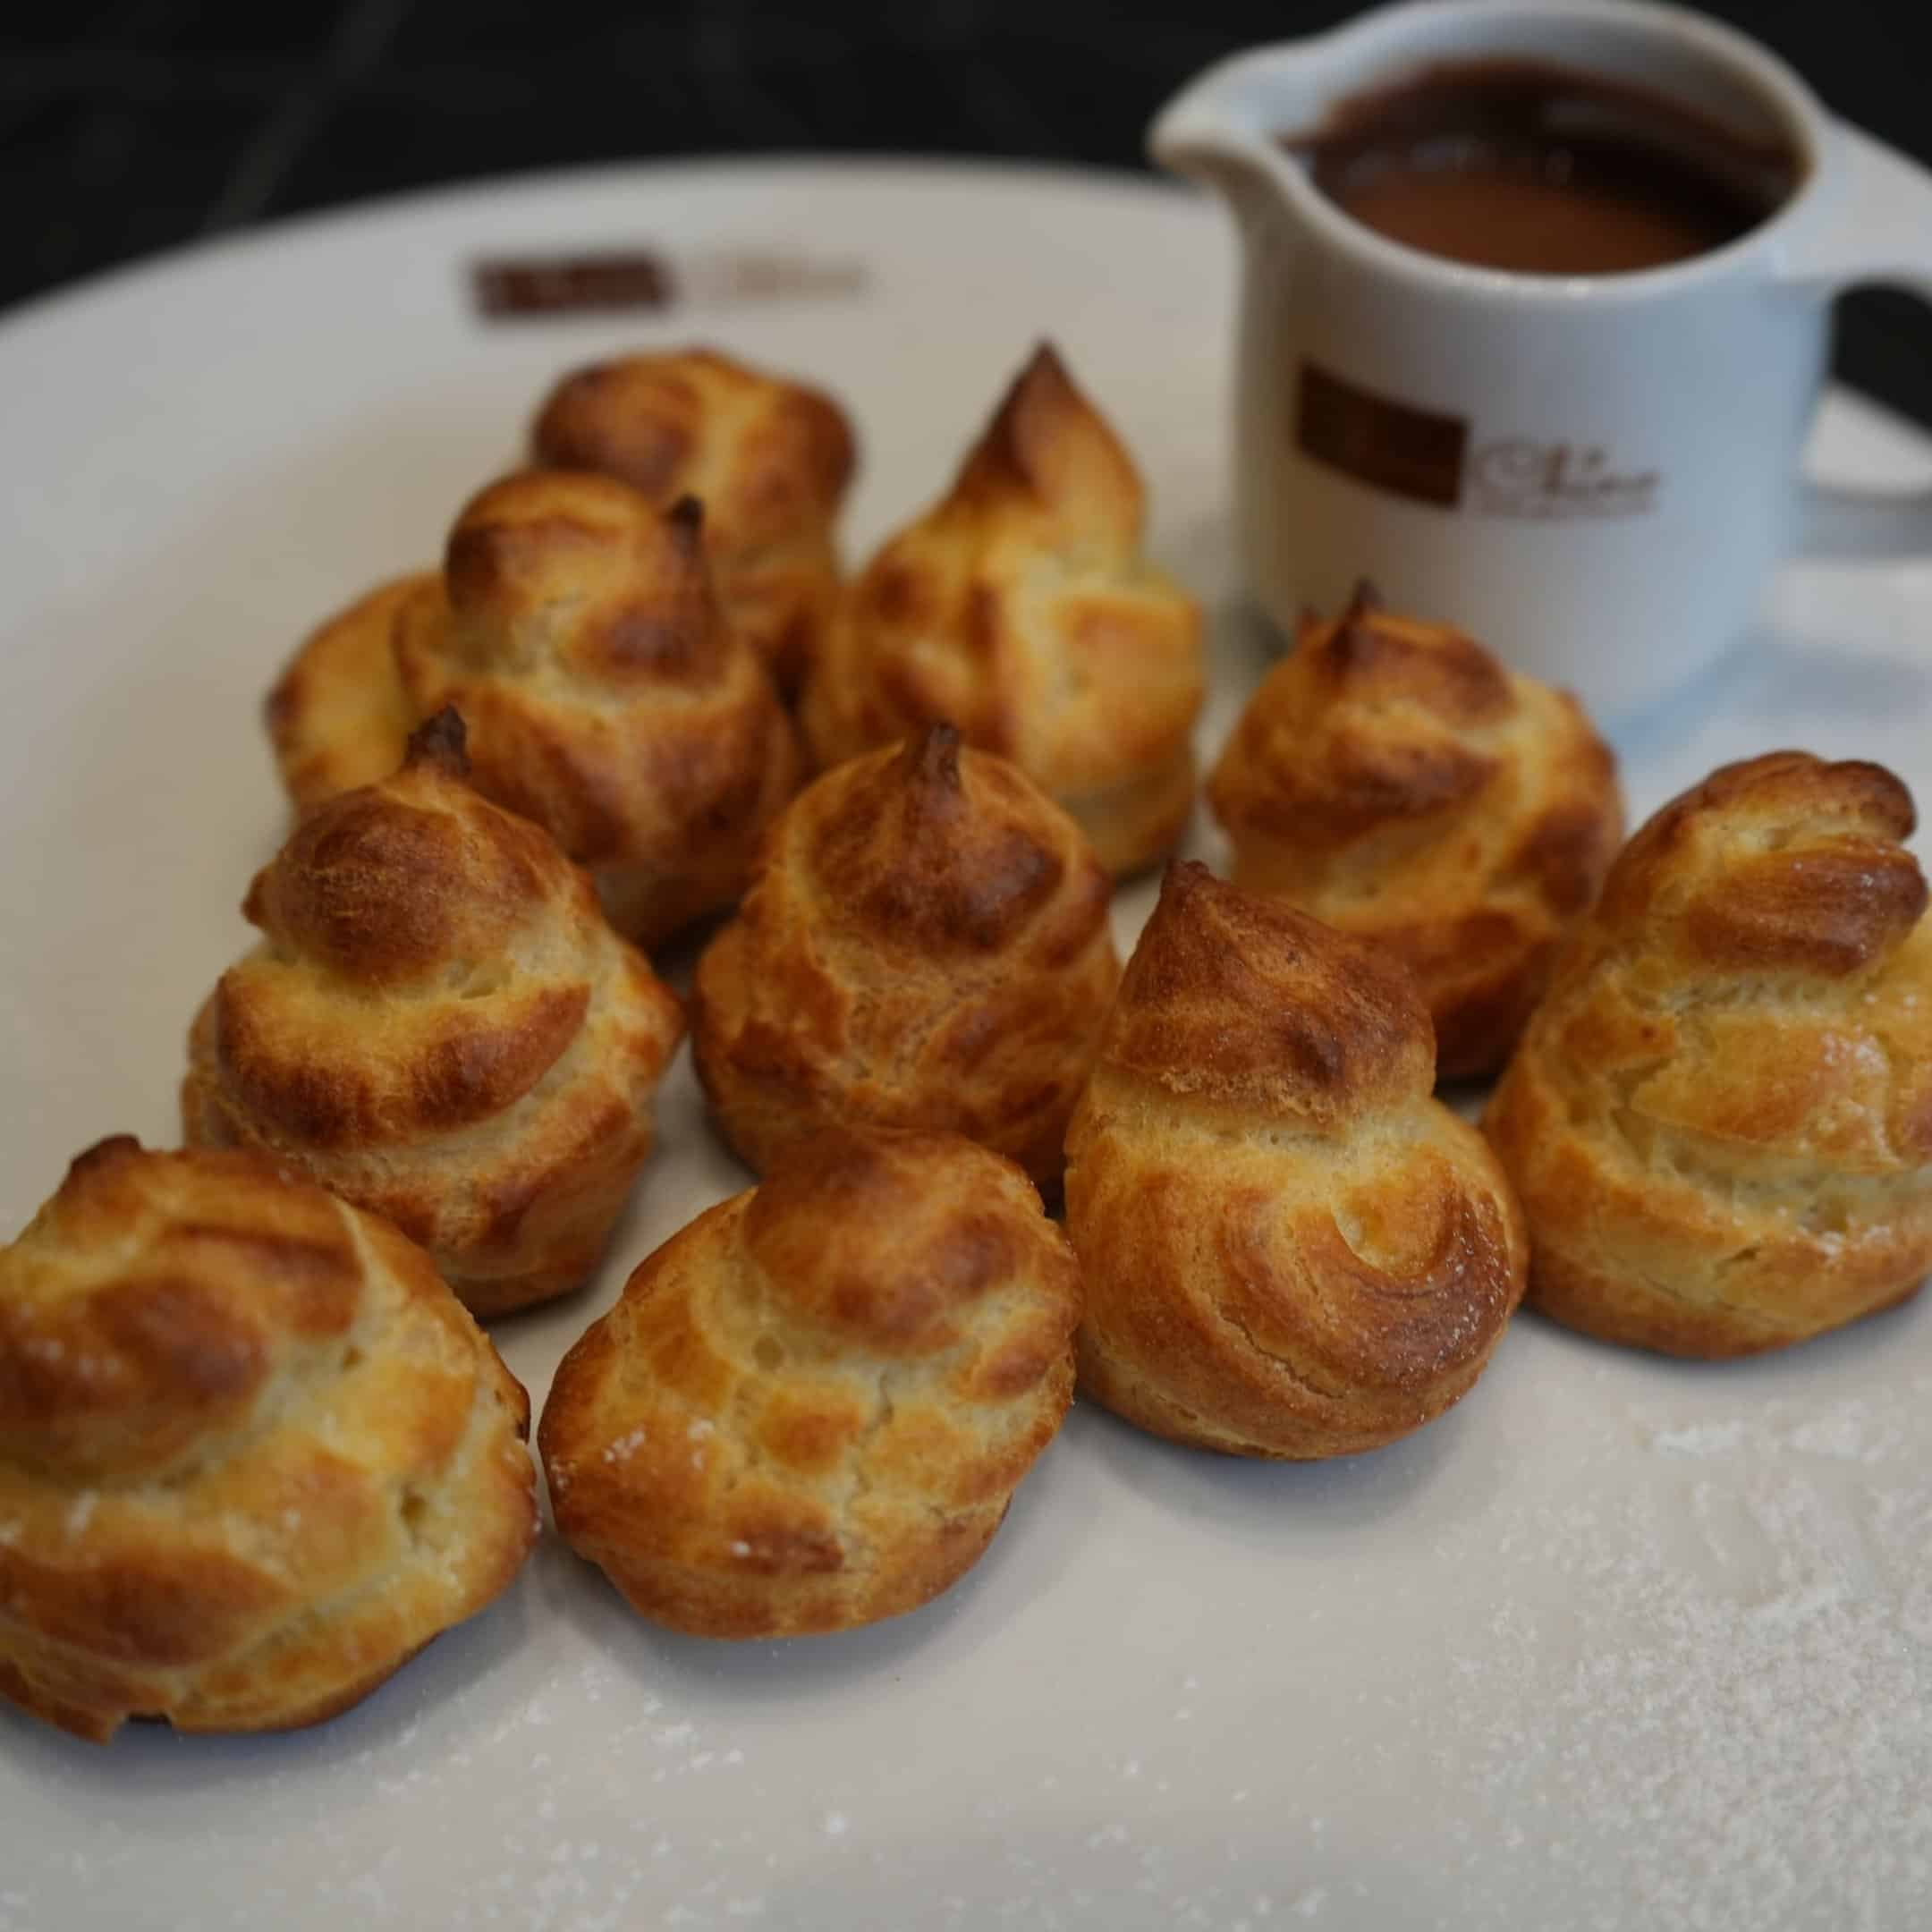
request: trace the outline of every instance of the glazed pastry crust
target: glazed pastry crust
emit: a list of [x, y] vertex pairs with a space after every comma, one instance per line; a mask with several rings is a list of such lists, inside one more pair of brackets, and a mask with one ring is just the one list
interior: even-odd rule
[[564, 378], [546, 400], [532, 428], [533, 462], [545, 468], [599, 472], [629, 483], [662, 509], [690, 495], [706, 504], [706, 547], [725, 617], [765, 662], [784, 691], [794, 691], [816, 657], [839, 591], [835, 523], [855, 465], [854, 442], [848, 419], [835, 401], [814, 388], [767, 374], [708, 349], [638, 355], [580, 369]]
[[571, 858], [591, 870], [614, 925], [645, 946], [735, 901], [746, 883], [763, 827], [797, 788], [802, 768], [793, 730], [758, 659], [720, 618], [703, 556], [700, 508], [690, 499], [662, 513], [629, 486], [603, 477], [526, 472], [488, 487], [461, 513], [449, 541], [443, 580], [404, 606], [397, 618], [396, 655], [404, 684], [421, 716], [453, 704], [467, 724], [472, 781], [487, 796], [546, 827]]
[[1547, 996], [1492, 1100], [1483, 1123], [1521, 1194], [1534, 1242], [1530, 1297], [1541, 1310], [1586, 1334], [1677, 1355], [1724, 1358], [1794, 1343], [1911, 1296], [1932, 1264], [1932, 937], [1922, 917], [1928, 891], [1918, 864], [1901, 844], [1915, 823], [1907, 790], [1883, 767], [1784, 750], [1722, 768], [1665, 807], [1635, 835], [1614, 868], [1598, 907], [1563, 953]]
[[434, 573], [417, 573], [386, 583], [326, 623], [305, 640], [268, 695], [264, 712], [282, 781], [299, 813], [345, 791], [377, 782], [395, 771], [418, 716], [401, 682], [394, 657], [394, 633], [398, 611], [433, 588]]
[[568, 1291], [591, 1269], [653, 1141], [653, 1094], [682, 1033], [682, 1011], [640, 954], [609, 930], [589, 883], [538, 827], [482, 800], [462, 778], [462, 724], [449, 712], [419, 732], [402, 770], [382, 784], [342, 795], [301, 820], [276, 860], [256, 878], [242, 911], [264, 936], [220, 981], [193, 1025], [182, 1103], [186, 1139], [197, 1145], [250, 1147], [275, 1157], [362, 1208], [386, 1216], [423, 1245], [473, 1312], [497, 1315]]
[[559, 1368], [538, 1433], [558, 1531], [648, 1618], [694, 1634], [727, 1638], [787, 1636], [847, 1628], [911, 1611], [948, 1588], [979, 1557], [1003, 1518], [1014, 1488], [1056, 1431], [1071, 1399], [1080, 1276], [1063, 1235], [1042, 1216], [1038, 1196], [1012, 1163], [949, 1135], [823, 1136], [754, 1189], [711, 1208], [639, 1266], [616, 1305], [574, 1345]]
[[1140, 556], [1145, 492], [1130, 456], [1048, 346], [1021, 374], [942, 503], [888, 542], [846, 592], [801, 715], [821, 767], [913, 735], [934, 721], [952, 722], [969, 745], [1008, 758], [1080, 823], [1111, 872], [1127, 874], [1156, 861], [1178, 840], [1192, 805], [1191, 731], [1204, 695], [1199, 606]]
[[1436, 1025], [1439, 1075], [1451, 1079], [1491, 1072], [1505, 1059], [1541, 994], [1561, 939], [1593, 902], [1623, 835], [1623, 810], [1614, 758], [1572, 697], [1508, 671], [1465, 633], [1378, 610], [1365, 585], [1347, 611], [1332, 622], [1305, 619], [1293, 653], [1275, 668], [1253, 696], [1209, 779], [1208, 801], [1231, 838], [1236, 885], [1283, 897], [1329, 925], [1392, 949], [1414, 976]]
[[525, 1394], [418, 1249], [391, 1227], [246, 1154], [149, 1153], [121, 1136], [80, 1155], [58, 1191], [0, 1259], [0, 1695], [76, 1735], [105, 1742], [128, 1716], [157, 1716], [187, 1732], [281, 1730], [319, 1722], [364, 1698], [434, 1636], [481, 1608], [509, 1585], [538, 1533]]
[[1239, 892], [1192, 863], [1171, 868], [1158, 904], [1127, 968], [1093, 1077], [1067, 1137], [1066, 1216], [1087, 1288], [1079, 1364], [1083, 1390], [1139, 1427], [1187, 1444], [1250, 1456], [1308, 1460], [1379, 1447], [1434, 1419], [1470, 1389], [1488, 1360], [1523, 1290], [1528, 1251], [1521, 1219], [1499, 1168], [1477, 1133], [1433, 1098], [1433, 1043], [1427, 1014], [1401, 966], [1276, 901]]
[[695, 1065], [728, 1140], [754, 1170], [767, 1170], [787, 1148], [838, 1124], [921, 1127], [956, 1132], [1014, 1158], [1042, 1188], [1057, 1189], [1067, 1121], [1089, 1070], [1120, 970], [1109, 930], [1110, 880], [1078, 826], [1004, 759], [963, 749], [952, 727], [936, 724], [918, 738], [835, 767], [792, 801], [773, 828], [755, 881], [737, 915], [709, 944], [696, 973], [692, 1018]]

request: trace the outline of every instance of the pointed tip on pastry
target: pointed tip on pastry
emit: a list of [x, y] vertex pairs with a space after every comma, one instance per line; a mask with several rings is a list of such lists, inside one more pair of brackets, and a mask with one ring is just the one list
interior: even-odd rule
[[1224, 901], [1244, 907], [1250, 901], [1267, 913], [1278, 903], [1242, 893], [1217, 877], [1204, 862], [1179, 857], [1170, 860], [1162, 875], [1156, 905], [1146, 925], [1137, 951], [1159, 952], [1172, 937], [1179, 937], [1191, 951], [1208, 922], [1220, 923], [1217, 915]]
[[1178, 904], [1183, 904], [1205, 895], [1210, 895], [1221, 883], [1208, 866], [1200, 860], [1175, 857], [1169, 861], [1163, 873], [1158, 898], [1162, 902], [1171, 899]]
[[1405, 968], [1386, 953], [1343, 935], [1280, 900], [1237, 887], [1196, 860], [1174, 860], [1164, 876], [1159, 899], [1127, 966], [1103, 1054], [1177, 1090], [1238, 1097], [1292, 1114], [1385, 1103], [1393, 1096], [1427, 1092], [1434, 1078], [1434, 1038], [1428, 1013]]
[[1042, 337], [1037, 343], [1031, 354], [1015, 379], [1011, 394], [1015, 394], [1037, 388], [1073, 393], [1074, 386], [1068, 369], [1055, 343], [1049, 337]]
[[74, 1156], [69, 1165], [67, 1177], [70, 1183], [102, 1168], [115, 1165], [130, 1157], [140, 1156], [144, 1150], [139, 1137], [123, 1132], [106, 1136]]
[[928, 726], [923, 733], [906, 740], [902, 768], [909, 780], [957, 792], [962, 784], [959, 765], [962, 740], [959, 731], [949, 722], [938, 721]]
[[1068, 408], [1090, 411], [1091, 407], [1077, 386], [1063, 358], [1051, 341], [1043, 338], [1010, 383], [994, 419], [995, 430], [1004, 427], [1011, 430], [1021, 429], [1038, 415], [1055, 414]]
[[470, 768], [466, 748], [466, 728], [461, 715], [453, 705], [446, 705], [417, 727], [408, 738], [404, 764], [406, 769], [426, 761], [459, 778], [467, 778]]
[[1079, 488], [1081, 473], [1092, 458], [1076, 453], [1096, 440], [1102, 445], [1106, 466], [1131, 469], [1111, 428], [1077, 384], [1054, 344], [1043, 340], [1007, 386], [982, 436], [968, 458], [960, 480], [1004, 490], [1016, 487], [1049, 501], [1064, 495], [1070, 485]]
[[1383, 610], [1382, 600], [1371, 581], [1366, 576], [1358, 579], [1345, 605], [1328, 628], [1324, 648], [1337, 665], [1354, 665], [1380, 655], [1372, 634], [1373, 621]]
[[[1143, 942], [1157, 951], [1174, 939], [1208, 961], [1240, 954], [1253, 962], [1297, 965], [1309, 958], [1352, 962], [1362, 950], [1360, 944], [1277, 897], [1249, 891], [1220, 877], [1201, 860], [1175, 858], [1165, 869], [1156, 909], [1148, 921]], [[1370, 968], [1368, 977], [1378, 984], [1385, 975]]]
[[693, 555], [703, 532], [705, 512], [702, 501], [694, 495], [688, 493], [677, 498], [665, 513], [666, 527], [674, 539], [687, 555]]
[[1232, 890], [1200, 860], [1171, 857], [1162, 872], [1156, 902], [1133, 951], [1159, 953], [1167, 945], [1171, 936], [1179, 936], [1184, 945], [1197, 938], [1203, 924], [1213, 918], [1215, 902], [1222, 893]]
[[[1330, 679], [1361, 698], [1399, 698], [1457, 732], [1499, 722], [1521, 702], [1514, 676], [1486, 647], [1453, 625], [1388, 611], [1364, 580], [1332, 624], [1316, 633], [1313, 649]], [[1464, 747], [1465, 772], [1455, 791], [1477, 782], [1473, 749]]]

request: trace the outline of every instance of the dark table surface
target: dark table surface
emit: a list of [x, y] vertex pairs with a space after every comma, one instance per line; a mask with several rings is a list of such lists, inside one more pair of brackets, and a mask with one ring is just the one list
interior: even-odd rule
[[[441, 182], [597, 161], [734, 152], [988, 155], [1138, 169], [1150, 112], [1208, 61], [1244, 46], [1318, 29], [1359, 10], [1350, 0], [1176, 0], [1162, 6], [1091, 0], [900, 0], [898, 4], [809, 8], [716, 0], [625, 5], [555, 0], [122, 0], [11, 13], [0, 30], [0, 180], [9, 244], [0, 254], [0, 303], [10, 304], [98, 270], [199, 237], [326, 206]], [[1719, 0], [1708, 9], [1753, 31], [1798, 67], [1835, 110], [1922, 159], [1932, 160], [1923, 71], [1907, 51], [1926, 0]], [[1842, 377], [1932, 425], [1932, 316], [1895, 291], [1863, 291], [1843, 304], [1837, 361]]]

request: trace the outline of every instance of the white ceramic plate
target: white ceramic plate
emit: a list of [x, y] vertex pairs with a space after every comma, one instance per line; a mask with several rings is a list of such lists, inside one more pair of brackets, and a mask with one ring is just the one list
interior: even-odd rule
[[[224, 1741], [133, 1726], [105, 1752], [0, 1714], [0, 1928], [624, 1927], [1504, 1928], [1919, 1926], [1932, 1887], [1932, 1299], [1777, 1360], [1699, 1368], [1603, 1349], [1525, 1318], [1470, 1400], [1418, 1439], [1326, 1468], [1258, 1467], [1170, 1448], [1079, 1407], [977, 1572], [933, 1607], [869, 1633], [733, 1648], [666, 1636], [631, 1617], [598, 1574], [547, 1539], [513, 1591], [353, 1713], [308, 1735]], [[564, 367], [625, 344], [707, 339], [830, 385], [856, 412], [866, 458], [847, 530], [856, 554], [933, 494], [1032, 339], [1049, 332], [1138, 451], [1155, 492], [1154, 549], [1214, 606], [1216, 689], [1201, 743], [1215, 748], [1262, 664], [1266, 640], [1237, 611], [1224, 525], [1223, 400], [1234, 246], [1215, 208], [1148, 183], [1014, 170], [767, 165], [623, 171], [420, 199], [204, 250], [30, 309], [0, 331], [6, 437], [0, 724], [7, 832], [0, 875], [4, 1047], [0, 1223], [16, 1229], [80, 1147], [115, 1129], [172, 1145], [184, 1027], [214, 976], [248, 941], [236, 903], [285, 823], [257, 718], [263, 688], [302, 631], [366, 584], [436, 555], [454, 505], [513, 453], [534, 399]], [[1639, 815], [1721, 759], [1786, 742], [1885, 759], [1932, 798], [1932, 572], [1869, 567], [1789, 571], [1750, 648], [1621, 749]], [[472, 255], [644, 242], [678, 255], [776, 246], [867, 270], [863, 294], [691, 305], [661, 319], [484, 326], [470, 313], [460, 269]], [[684, 1061], [662, 1095], [663, 1140], [602, 1276], [568, 1303], [499, 1327], [500, 1345], [540, 1404], [556, 1358], [648, 1250], [742, 1176], [710, 1138]], [[1827, 407], [1820, 460], [1854, 479], [1925, 482], [1932, 457], [1895, 426], [1840, 399]], [[1119, 904], [1123, 943], [1149, 902], [1144, 886]]]

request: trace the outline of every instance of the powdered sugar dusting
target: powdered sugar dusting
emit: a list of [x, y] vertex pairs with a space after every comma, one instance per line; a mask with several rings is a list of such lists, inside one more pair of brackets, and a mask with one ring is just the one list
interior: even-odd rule
[[1736, 1448], [1742, 1438], [1744, 1424], [1733, 1421], [1722, 1423], [1702, 1423], [1682, 1428], [1660, 1429], [1651, 1438], [1653, 1446], [1665, 1453], [1697, 1456], [1719, 1454]]
[[[1902, 1926], [1932, 1885], [1932, 1587], [1925, 1580], [1925, 1553], [1932, 1545], [1932, 1487], [1902, 1429], [1903, 1403], [1876, 1407], [1852, 1398], [1807, 1415], [1804, 1402], [1766, 1402], [1756, 1414], [1650, 1430], [1648, 1440], [1667, 1456], [1708, 1459], [1715, 1469], [1683, 1486], [1640, 1487], [1607, 1512], [1580, 1509], [1546, 1521], [1546, 1559], [1567, 1576], [1574, 1628], [1534, 1620], [1519, 1627], [1521, 1675], [1555, 1688], [1514, 1710], [1493, 1672], [1481, 1672], [1459, 1716], [1485, 1741], [1475, 1768], [1503, 1831], [1555, 1868], [1577, 1924]], [[1905, 1479], [1871, 1487], [1865, 1472], [1882, 1468]], [[1606, 1841], [1622, 1848], [1616, 1862], [1601, 1858]]]

